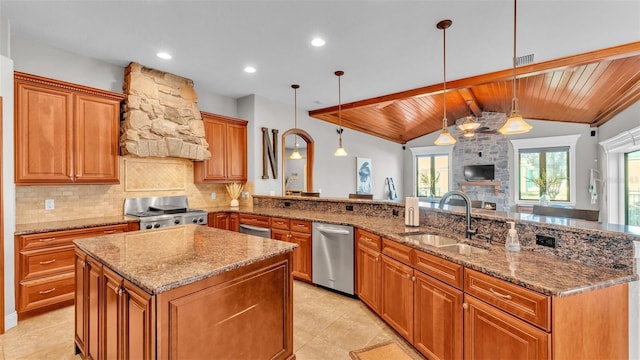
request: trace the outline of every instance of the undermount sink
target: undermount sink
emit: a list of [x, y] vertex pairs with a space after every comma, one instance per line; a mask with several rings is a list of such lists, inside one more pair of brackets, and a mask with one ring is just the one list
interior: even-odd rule
[[423, 234], [415, 234], [403, 235], [404, 239], [412, 242], [418, 245], [428, 245], [440, 247], [441, 246], [455, 244], [458, 242], [455, 239], [433, 234], [427, 234], [421, 233]]
[[488, 252], [488, 250], [462, 243], [453, 244], [440, 246], [438, 248], [446, 251], [465, 255], [478, 254], [483, 254]]

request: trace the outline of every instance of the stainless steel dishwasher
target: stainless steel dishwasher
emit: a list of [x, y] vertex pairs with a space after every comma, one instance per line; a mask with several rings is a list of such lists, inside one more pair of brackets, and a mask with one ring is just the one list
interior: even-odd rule
[[319, 285], [351, 295], [354, 295], [354, 239], [352, 226], [335, 225], [325, 223], [313, 222], [312, 227], [312, 282]]

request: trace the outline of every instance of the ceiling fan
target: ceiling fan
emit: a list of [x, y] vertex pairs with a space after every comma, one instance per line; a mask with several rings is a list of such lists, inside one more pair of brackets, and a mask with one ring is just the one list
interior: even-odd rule
[[[487, 120], [484, 112], [482, 112], [483, 116], [481, 117], [474, 117], [471, 107], [472, 100], [467, 100], [466, 103], [468, 110], [468, 114], [463, 121], [458, 127], [462, 132], [463, 136], [468, 138], [473, 137], [477, 134], [496, 134], [498, 133], [497, 129], [492, 129], [487, 126], [481, 126], [478, 120]], [[501, 114], [493, 113], [489, 113], [488, 116], [493, 117]]]

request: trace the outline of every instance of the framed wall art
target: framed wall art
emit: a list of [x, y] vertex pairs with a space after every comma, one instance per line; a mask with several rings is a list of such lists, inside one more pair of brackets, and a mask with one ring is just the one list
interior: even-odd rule
[[356, 177], [357, 181], [356, 188], [356, 194], [372, 194], [372, 172], [371, 159], [367, 158], [360, 157], [356, 157]]

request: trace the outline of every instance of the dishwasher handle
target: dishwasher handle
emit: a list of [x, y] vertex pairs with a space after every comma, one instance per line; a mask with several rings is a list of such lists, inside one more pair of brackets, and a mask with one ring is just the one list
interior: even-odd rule
[[239, 227], [255, 231], [264, 232], [268, 232], [271, 230], [268, 228], [259, 227], [245, 224], [240, 224]]
[[318, 226], [317, 229], [319, 231], [323, 233], [329, 234], [346, 235], [350, 234], [350, 231], [342, 229], [327, 227]]

